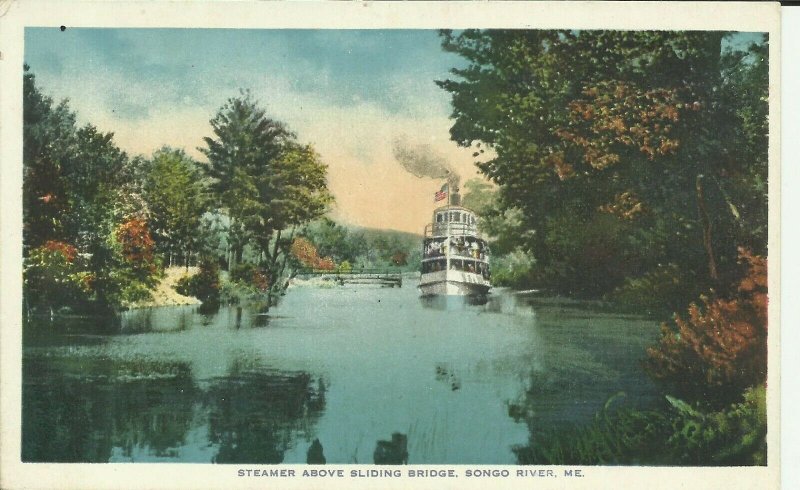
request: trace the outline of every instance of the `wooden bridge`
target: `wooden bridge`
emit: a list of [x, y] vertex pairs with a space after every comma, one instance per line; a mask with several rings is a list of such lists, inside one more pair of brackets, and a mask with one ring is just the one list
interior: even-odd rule
[[321, 277], [328, 278], [339, 284], [377, 284], [392, 287], [402, 287], [402, 272], [385, 269], [363, 269], [341, 270], [307, 269], [297, 269], [294, 275], [296, 277]]

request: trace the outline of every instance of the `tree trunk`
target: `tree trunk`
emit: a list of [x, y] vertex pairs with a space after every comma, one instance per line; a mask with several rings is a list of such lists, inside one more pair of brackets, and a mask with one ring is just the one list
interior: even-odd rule
[[[278, 264], [279, 254], [281, 250], [279, 243], [282, 234], [281, 230], [278, 229], [272, 254], [270, 258], [270, 279], [269, 290], [267, 300], [267, 310], [274, 305], [276, 297], [283, 294], [288, 284], [288, 280], [284, 280], [283, 274], [287, 263], [288, 255], [287, 251], [283, 250], [282, 259], [280, 264]], [[293, 241], [296, 230], [296, 226], [292, 226], [289, 236], [288, 242], [291, 243]]]
[[697, 176], [696, 181], [696, 191], [698, 208], [702, 226], [703, 242], [708, 258], [709, 277], [715, 282], [718, 280], [717, 266], [712, 241], [712, 225], [708, 213], [705, 201], [703, 185], [702, 184], [703, 174]]

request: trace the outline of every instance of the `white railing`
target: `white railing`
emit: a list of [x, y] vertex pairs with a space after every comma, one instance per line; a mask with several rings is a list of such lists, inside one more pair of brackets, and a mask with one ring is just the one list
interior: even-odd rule
[[424, 235], [426, 238], [452, 236], [471, 236], [480, 237], [480, 235], [476, 225], [463, 223], [430, 223], [425, 228]]

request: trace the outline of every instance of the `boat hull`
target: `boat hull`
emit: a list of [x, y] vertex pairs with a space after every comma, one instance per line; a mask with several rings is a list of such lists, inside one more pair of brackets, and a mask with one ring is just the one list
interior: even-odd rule
[[445, 295], [454, 296], [462, 296], [483, 295], [487, 294], [491, 287], [491, 284], [479, 274], [460, 271], [439, 271], [435, 272], [427, 273], [421, 275], [419, 287], [423, 296]]

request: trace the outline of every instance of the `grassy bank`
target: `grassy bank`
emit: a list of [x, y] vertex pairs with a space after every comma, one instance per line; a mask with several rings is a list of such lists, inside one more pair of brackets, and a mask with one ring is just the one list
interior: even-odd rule
[[198, 271], [197, 267], [189, 267], [188, 270], [184, 267], [169, 267], [164, 270], [163, 277], [150, 292], [151, 298], [124, 305], [129, 308], [138, 308], [187, 305], [200, 304], [201, 302], [195, 297], [183, 295], [177, 292], [175, 288], [178, 282], [182, 277], [195, 275]]

